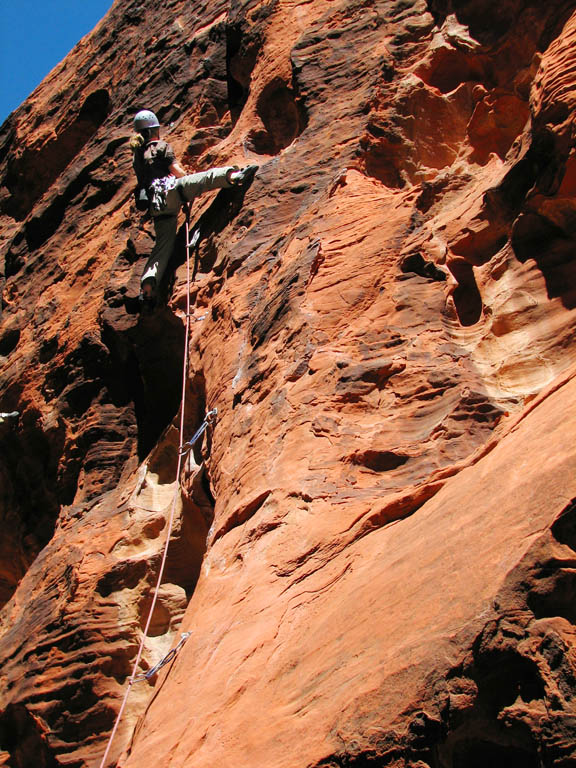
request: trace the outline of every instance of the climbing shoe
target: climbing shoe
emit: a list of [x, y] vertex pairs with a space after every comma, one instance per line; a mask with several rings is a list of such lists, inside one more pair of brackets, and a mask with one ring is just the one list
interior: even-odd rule
[[156, 295], [149, 293], [141, 293], [139, 297], [140, 312], [145, 314], [149, 314], [153, 311], [156, 306]]
[[19, 411], [14, 411], [12, 412], [4, 413], [0, 413], [0, 423], [8, 422], [13, 419], [18, 419], [19, 415]]
[[249, 165], [237, 171], [232, 172], [230, 175], [230, 182], [235, 186], [246, 186], [251, 183], [260, 166], [256, 165]]
[[142, 285], [139, 297], [140, 311], [144, 313], [148, 313], [152, 312], [156, 305], [156, 287], [155, 280], [151, 279], [147, 279]]

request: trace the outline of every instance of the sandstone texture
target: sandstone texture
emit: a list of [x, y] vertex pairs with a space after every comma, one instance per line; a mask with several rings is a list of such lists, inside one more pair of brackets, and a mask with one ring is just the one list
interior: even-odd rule
[[[136, 658], [152, 599], [174, 498], [177, 512], [165, 572], [140, 665], [145, 673], [189, 632], [173, 660], [149, 680], [132, 685], [106, 768], [570, 768], [576, 765], [576, 256], [576, 2], [531, 0], [116, 0], [110, 12], [0, 128], [0, 411], [20, 411], [19, 420], [0, 424], [0, 766], [14, 768], [98, 768]], [[190, 222], [202, 235], [195, 258], [184, 423], [188, 440], [214, 407], [219, 414], [176, 478], [187, 290], [183, 228], [154, 313], [138, 314], [139, 277], [153, 242], [151, 223], [133, 208], [130, 139], [132, 117], [139, 108], [155, 109], [182, 163], [191, 170], [256, 162], [260, 169], [250, 187], [208, 194], [194, 202]]]

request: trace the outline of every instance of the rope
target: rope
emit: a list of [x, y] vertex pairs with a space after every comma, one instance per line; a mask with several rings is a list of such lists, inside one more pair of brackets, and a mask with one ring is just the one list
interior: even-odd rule
[[[190, 203], [186, 207], [186, 271], [187, 293], [186, 319], [181, 402], [179, 436], [179, 443], [181, 447], [179, 451], [176, 475], [177, 486], [173, 495], [162, 559], [146, 623], [139, 646], [138, 651], [123, 699], [111, 733], [99, 768], [104, 768], [114, 739], [125, 708], [132, 685], [142, 678], [137, 672], [142, 656], [153, 614], [156, 604], [165, 568], [169, 544], [174, 522], [177, 498], [180, 488], [180, 479], [183, 458], [205, 431], [208, 425], [213, 423], [218, 410], [214, 409], [207, 414], [202, 425], [188, 443], [183, 444], [184, 424], [189, 357], [190, 313], [190, 248], [192, 244], [189, 238]], [[171, 658], [174, 657], [189, 635], [189, 633], [184, 633]], [[194, 234], [193, 240], [196, 245], [201, 234], [197, 229]], [[190, 445], [190, 448], [182, 452], [184, 445]], [[158, 668], [169, 662], [162, 660]]]

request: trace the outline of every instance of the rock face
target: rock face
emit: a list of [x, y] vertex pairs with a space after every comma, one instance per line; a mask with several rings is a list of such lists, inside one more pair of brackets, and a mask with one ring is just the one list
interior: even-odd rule
[[[12, 768], [99, 767], [143, 635], [174, 497], [177, 513], [162, 586], [140, 667], [148, 670], [189, 632], [176, 657], [149, 681], [134, 683], [106, 765], [130, 768], [232, 765], [242, 768], [565, 768], [576, 765], [576, 340], [576, 157], [573, 116], [576, 99], [576, 3], [563, 0], [397, 0], [215, 0], [202, 2], [117, 0], [108, 14], [0, 129], [2, 304], [0, 335], [0, 411], [19, 410], [19, 422], [0, 424], [0, 598], [0, 764]], [[254, 162], [262, 166], [250, 188], [209, 194], [195, 202], [191, 220], [202, 236], [195, 263], [184, 422], [187, 440], [213, 407], [219, 415], [176, 478], [187, 287], [182, 236], [162, 292], [166, 302], [150, 316], [136, 313], [139, 276], [153, 241], [151, 227], [133, 208], [130, 136], [132, 115], [141, 107], [154, 108], [182, 162], [192, 169]]]

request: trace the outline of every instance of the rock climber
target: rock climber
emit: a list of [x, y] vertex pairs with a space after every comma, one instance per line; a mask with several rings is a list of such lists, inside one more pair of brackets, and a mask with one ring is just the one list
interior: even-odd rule
[[197, 195], [215, 189], [247, 185], [253, 178], [259, 166], [250, 165], [240, 170], [237, 166], [226, 166], [188, 175], [179, 163], [171, 146], [160, 138], [160, 124], [154, 112], [141, 109], [134, 118], [135, 133], [130, 142], [133, 153], [133, 166], [137, 178], [136, 203], [139, 210], [148, 210], [153, 220], [155, 232], [155, 244], [141, 277], [141, 300], [151, 308], [155, 302], [157, 288], [169, 261], [176, 240], [178, 214], [181, 206], [193, 200]]

